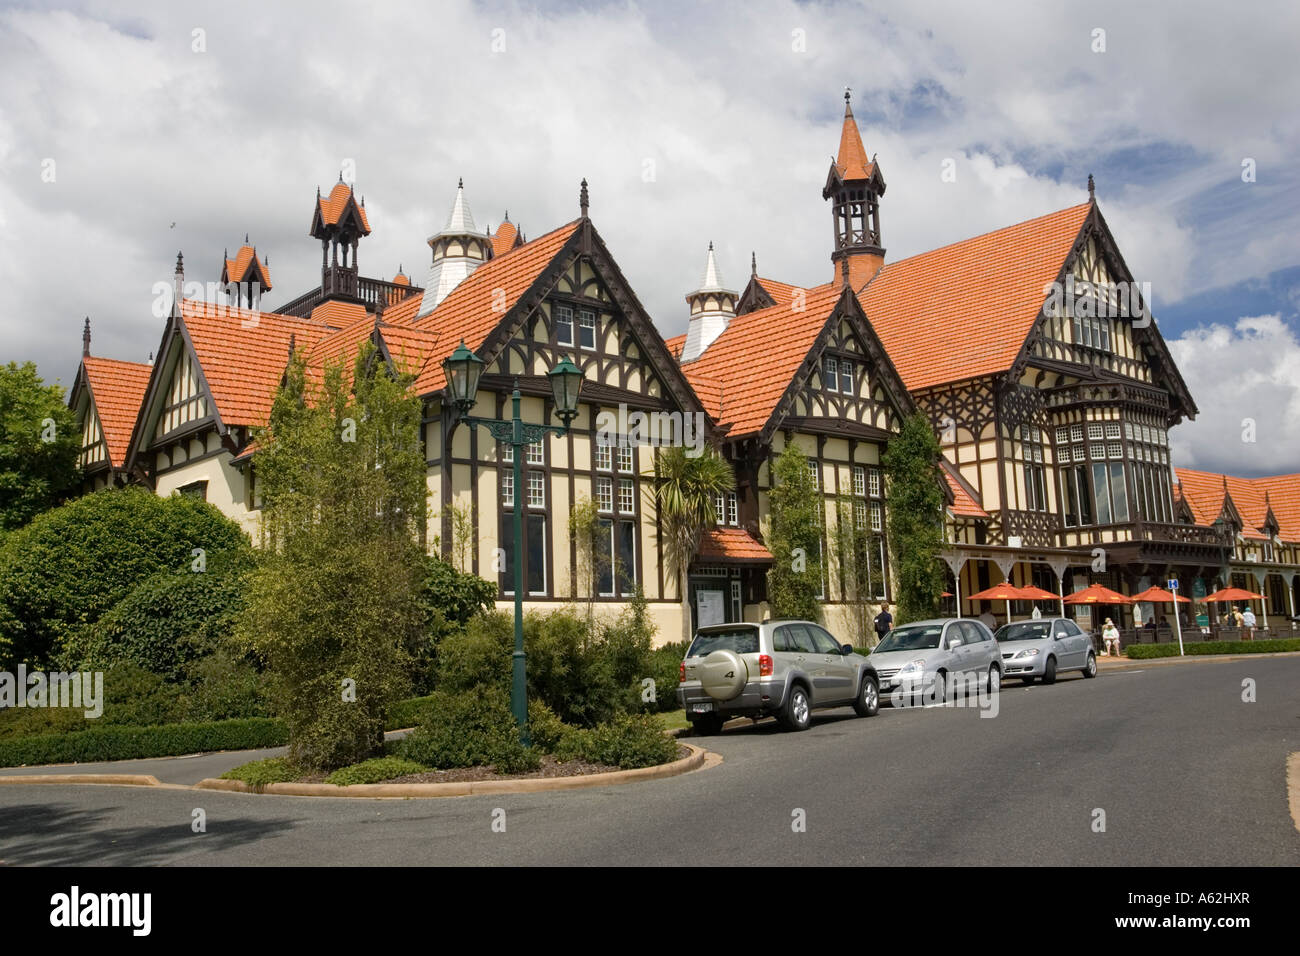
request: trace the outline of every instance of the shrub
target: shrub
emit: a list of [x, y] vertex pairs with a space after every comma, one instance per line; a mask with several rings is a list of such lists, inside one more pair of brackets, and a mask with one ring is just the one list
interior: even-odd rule
[[186, 672], [189, 680], [187, 719], [191, 721], [212, 721], [250, 717], [273, 716], [267, 693], [267, 679], [242, 655], [222, 644], [206, 655], [191, 663]]
[[545, 703], [539, 700], [530, 700], [528, 712], [530, 741], [533, 746], [547, 753], [554, 752], [564, 736], [571, 730]]
[[682, 709], [676, 692], [680, 679], [680, 666], [685, 656], [688, 645], [684, 642], [673, 642], [656, 648], [650, 652], [647, 673], [655, 681], [656, 701], [642, 705], [651, 712], [663, 712]]
[[474, 574], [461, 572], [439, 557], [431, 555], [425, 557], [421, 602], [424, 609], [425, 632], [412, 650], [412, 688], [417, 693], [428, 693], [432, 688], [436, 674], [438, 647], [446, 636], [461, 630], [475, 616], [493, 607], [497, 590], [495, 585]]
[[243, 764], [221, 775], [220, 779], [238, 780], [259, 790], [272, 783], [296, 781], [303, 773], [284, 757], [274, 757]]
[[405, 729], [415, 727], [424, 722], [427, 718], [433, 699], [432, 695], [405, 699], [394, 704], [388, 711], [385, 724], [385, 731]]
[[0, 766], [11, 766], [152, 758], [209, 751], [265, 748], [285, 745], [288, 738], [286, 727], [279, 721], [261, 718], [200, 724], [187, 723], [148, 727], [119, 727], [107, 726], [73, 733], [0, 740]]
[[[1185, 641], [1184, 647], [1186, 656], [1204, 655], [1268, 653], [1300, 651], [1300, 639], [1270, 639], [1249, 641], [1212, 641], [1195, 643]], [[1125, 648], [1123, 653], [1131, 659], [1148, 659], [1179, 656], [1179, 647], [1176, 641], [1168, 644], [1134, 644]]]
[[175, 681], [182, 680], [186, 667], [206, 654], [232, 633], [235, 619], [244, 606], [244, 579], [251, 562], [244, 554], [233, 560], [220, 559], [201, 574], [187, 569], [161, 571], [145, 579], [95, 623], [69, 639], [60, 658], [71, 667], [100, 668], [127, 661]]
[[0, 557], [0, 666], [11, 671], [17, 662], [43, 668], [59, 658], [66, 641], [81, 628], [92, 625], [145, 580], [156, 572], [187, 570], [193, 566], [195, 548], [203, 549], [210, 566], [224, 556], [249, 550], [249, 542], [240, 527], [209, 504], [183, 496], [160, 497], [141, 487], [99, 491], [37, 516], [30, 524], [6, 537]]
[[394, 756], [385, 756], [370, 759], [335, 771], [328, 776], [324, 782], [341, 786], [378, 783], [405, 775], [424, 772], [430, 768], [418, 763]]
[[440, 769], [489, 765], [503, 773], [518, 773], [537, 768], [539, 761], [538, 751], [522, 747], [519, 741], [517, 728], [510, 713], [507, 696], [496, 688], [482, 687], [477, 690], [457, 693], [435, 690], [426, 721], [396, 747], [396, 755], [426, 766]]
[[649, 715], [625, 715], [595, 727], [574, 729], [563, 736], [556, 751], [557, 758], [564, 760], [577, 759], [629, 769], [658, 765], [676, 759], [678, 747], [676, 740], [665, 735], [658, 719]]

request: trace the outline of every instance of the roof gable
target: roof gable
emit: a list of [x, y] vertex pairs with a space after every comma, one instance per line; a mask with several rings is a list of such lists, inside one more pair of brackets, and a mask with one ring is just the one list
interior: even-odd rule
[[[152, 365], [90, 356], [84, 356], [78, 375], [78, 385], [83, 381], [86, 401], [85, 414], [96, 414], [108, 453], [110, 466], [119, 469], [125, 465], [132, 432], [152, 373]], [[77, 405], [81, 404], [78, 390], [69, 398]]]

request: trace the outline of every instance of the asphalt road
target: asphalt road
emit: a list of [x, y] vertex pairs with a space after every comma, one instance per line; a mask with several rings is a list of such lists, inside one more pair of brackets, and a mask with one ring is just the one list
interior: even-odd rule
[[[826, 712], [803, 734], [782, 734], [768, 721], [703, 741], [725, 759], [719, 766], [668, 780], [564, 793], [388, 801], [261, 796], [181, 789], [53, 786], [0, 787], [0, 861], [12, 865], [252, 865], [549, 864], [569, 865], [830, 864], [1300, 865], [1300, 836], [1287, 809], [1286, 757], [1300, 749], [1300, 657], [1108, 669], [1095, 681], [1069, 674], [1052, 687], [1007, 684], [993, 719], [972, 708], [886, 709], [878, 718], [858, 719], [849, 710]], [[193, 809], [206, 811], [207, 833], [191, 832]], [[1257, 703], [1242, 702], [1242, 681], [1255, 680]], [[494, 809], [505, 810], [505, 832], [493, 831]], [[1105, 832], [1094, 832], [1099, 810], [1105, 813]]]

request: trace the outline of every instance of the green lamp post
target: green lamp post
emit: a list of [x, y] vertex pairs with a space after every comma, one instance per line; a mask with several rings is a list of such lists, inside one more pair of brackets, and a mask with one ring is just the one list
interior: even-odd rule
[[465, 424], [486, 427], [494, 438], [511, 446], [513, 450], [514, 500], [512, 504], [514, 556], [514, 650], [512, 660], [511, 710], [520, 732], [520, 740], [526, 747], [530, 744], [527, 721], [526, 664], [523, 637], [523, 540], [522, 503], [524, 447], [549, 434], [565, 435], [577, 413], [578, 399], [583, 379], [582, 373], [566, 356], [548, 372], [555, 404], [555, 411], [562, 425], [526, 424], [520, 418], [521, 396], [516, 378], [512, 394], [512, 417], [508, 421], [467, 415], [475, 403], [484, 362], [462, 342], [443, 363], [448, 396]]

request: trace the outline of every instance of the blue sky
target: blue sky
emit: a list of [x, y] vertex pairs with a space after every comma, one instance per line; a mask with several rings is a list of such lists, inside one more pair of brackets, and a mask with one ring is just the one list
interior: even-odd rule
[[[317, 281], [318, 249], [305, 234], [316, 185], [328, 188], [349, 163], [375, 229], [359, 255], [366, 274], [390, 277], [401, 263], [418, 283], [429, 264], [425, 238], [443, 223], [459, 177], [480, 226], [497, 225], [506, 211], [533, 237], [575, 217], [580, 178], [591, 181], [592, 217], [665, 337], [685, 330], [685, 294], [697, 281], [710, 240], [729, 283], [743, 286], [753, 249], [762, 273], [803, 285], [829, 279], [829, 213], [819, 194], [849, 85], [868, 152], [877, 154], [889, 186], [881, 211], [887, 259], [896, 259], [1083, 201], [1091, 172], [1101, 207], [1136, 278], [1151, 283], [1157, 318], [1203, 413], [1173, 433], [1179, 464], [1252, 473], [1300, 471], [1300, 176], [1300, 72], [1291, 68], [1300, 15], [1295, 3], [1259, 3], [1242, 12], [1199, 0], [1175, 5], [1093, 2], [871, 4], [762, 2], [561, 4], [281, 3], [7, 4], [0, 14], [0, 278], [8, 291], [0, 360], [34, 358], [48, 377], [70, 383], [79, 356], [81, 317], [91, 315], [96, 353], [143, 361], [162, 333], [150, 310], [153, 283], [168, 279], [179, 247], [194, 277], [216, 280], [222, 249], [235, 250], [246, 232], [270, 259], [277, 305]], [[1242, 420], [1255, 420], [1260, 441], [1242, 446]], [[1254, 160], [1255, 182], [1241, 181], [1244, 159]], [[946, 160], [958, 170], [955, 183], [939, 180]]]

